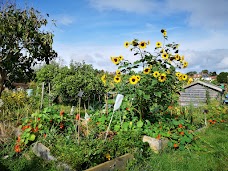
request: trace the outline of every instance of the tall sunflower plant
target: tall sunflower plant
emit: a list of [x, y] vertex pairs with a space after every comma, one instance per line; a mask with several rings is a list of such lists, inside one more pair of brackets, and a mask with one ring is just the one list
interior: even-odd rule
[[147, 119], [153, 122], [154, 115], [161, 114], [166, 111], [169, 106], [174, 105], [177, 101], [178, 94], [181, 90], [183, 84], [190, 83], [193, 81], [185, 74], [176, 70], [184, 69], [188, 66], [188, 62], [186, 61], [184, 56], [179, 54], [179, 44], [175, 43], [166, 43], [168, 40], [167, 32], [164, 28], [161, 31], [164, 43], [160, 42], [161, 41], [156, 42], [153, 54], [145, 49], [150, 45], [150, 41], [140, 41], [136, 39], [130, 42], [128, 41], [124, 42], [124, 46], [132, 51], [134, 56], [139, 58], [133, 62], [128, 61], [122, 56], [111, 57], [111, 61], [117, 66], [116, 72], [111, 79], [111, 80], [107, 78], [107, 75], [103, 75], [101, 79], [106, 86], [108, 80], [114, 83], [114, 87], [115, 91], [124, 95], [130, 102], [132, 110], [136, 112], [134, 113], [139, 116], [140, 120]]

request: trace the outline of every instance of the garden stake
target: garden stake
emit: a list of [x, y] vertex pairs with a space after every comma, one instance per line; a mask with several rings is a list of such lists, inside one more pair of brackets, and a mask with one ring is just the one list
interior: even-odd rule
[[107, 137], [110, 127], [111, 123], [113, 118], [114, 112], [115, 111], [119, 109], [121, 104], [122, 104], [122, 101], [124, 96], [120, 94], [118, 94], [116, 98], [116, 100], [114, 106], [113, 112], [111, 117], [106, 133], [105, 140], [106, 142]]

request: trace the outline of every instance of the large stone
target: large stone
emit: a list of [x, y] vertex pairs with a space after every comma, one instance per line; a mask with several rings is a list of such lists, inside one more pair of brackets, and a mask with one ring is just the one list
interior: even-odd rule
[[37, 142], [32, 145], [32, 150], [36, 156], [43, 158], [45, 160], [55, 160], [57, 159], [50, 154], [50, 149], [43, 145], [42, 143]]
[[166, 145], [167, 147], [168, 139], [166, 139], [158, 140], [158, 139], [147, 136], [143, 136], [143, 142], [145, 142], [149, 143], [150, 148], [156, 153], [159, 153], [159, 151], [165, 148]]

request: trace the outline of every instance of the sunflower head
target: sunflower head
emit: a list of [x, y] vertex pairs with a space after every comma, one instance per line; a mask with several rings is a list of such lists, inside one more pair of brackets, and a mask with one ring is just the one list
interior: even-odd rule
[[134, 84], [133, 85], [137, 84], [138, 80], [137, 76], [134, 75], [130, 77], [129, 80], [130, 84]]
[[114, 82], [117, 83], [119, 83], [121, 81], [121, 77], [116, 75], [114, 78]]
[[162, 58], [166, 60], [167, 58], [168, 60], [169, 55], [166, 53], [162, 53]]
[[180, 60], [180, 56], [181, 55], [177, 54], [176, 53], [175, 58], [178, 62]]
[[151, 69], [149, 68], [145, 68], [143, 71], [144, 74], [149, 74]]
[[156, 78], [160, 76], [160, 73], [157, 71], [156, 70], [153, 74], [154, 77]]
[[191, 78], [188, 79], [188, 84], [191, 84], [193, 81], [193, 79]]
[[106, 81], [107, 77], [105, 74], [101, 77], [101, 79], [104, 85], [106, 85]]
[[167, 74], [163, 73], [159, 76], [159, 79], [158, 77], [159, 82], [164, 82], [166, 79], [166, 75]]
[[111, 61], [115, 64], [118, 65], [120, 61], [119, 58], [120, 57], [111, 57]]
[[128, 48], [130, 44], [127, 40], [125, 43], [124, 41], [124, 47], [127, 48]]
[[139, 75], [136, 75], [137, 80], [140, 81], [140, 79], [141, 79]]
[[134, 46], [138, 46], [138, 44], [137, 40], [134, 40], [130, 43]]
[[187, 61], [183, 61], [183, 68], [186, 68], [188, 66], [188, 62]]
[[175, 76], [176, 75], [178, 77], [182, 75], [180, 72], [176, 72]]
[[121, 61], [124, 59], [122, 55], [121, 54], [118, 58], [120, 62]]
[[181, 78], [182, 76], [182, 80], [185, 80], [183, 81], [187, 80], [188, 76], [186, 74], [182, 74]]
[[162, 44], [161, 42], [156, 42], [156, 47], [159, 48], [163, 45]]
[[184, 55], [182, 55], [180, 59], [181, 62], [183, 62], [185, 58], [184, 59]]
[[146, 48], [146, 42], [142, 41], [139, 43], [139, 47], [142, 49]]
[[121, 71], [120, 70], [116, 70], [116, 75], [119, 76], [121, 75]]
[[167, 32], [168, 31], [164, 30], [163, 35], [165, 38], [167, 36]]
[[149, 45], [150, 45], [150, 41], [148, 40], [146, 44]]

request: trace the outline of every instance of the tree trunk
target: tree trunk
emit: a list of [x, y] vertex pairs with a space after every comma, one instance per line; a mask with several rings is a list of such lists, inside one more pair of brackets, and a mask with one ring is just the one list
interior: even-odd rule
[[4, 89], [4, 83], [6, 80], [6, 73], [0, 66], [0, 97], [1, 97], [2, 92]]

